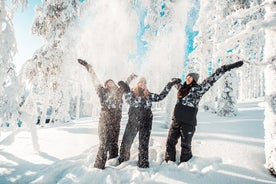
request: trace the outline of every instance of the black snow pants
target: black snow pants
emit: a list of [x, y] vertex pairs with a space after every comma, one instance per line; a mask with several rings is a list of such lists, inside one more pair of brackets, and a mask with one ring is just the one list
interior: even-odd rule
[[178, 140], [181, 136], [181, 149], [180, 162], [185, 162], [189, 160], [193, 155], [192, 156], [191, 146], [192, 138], [194, 134], [195, 130], [195, 126], [188, 124], [183, 123], [185, 122], [177, 122], [175, 118], [174, 118], [170, 127], [168, 136], [166, 144], [166, 148], [165, 159], [167, 161], [171, 161], [175, 162], [176, 160], [176, 145], [178, 141]]
[[101, 110], [98, 126], [99, 146], [98, 151], [94, 165], [95, 168], [104, 169], [107, 158], [107, 153], [109, 153], [109, 160], [118, 156], [118, 143], [120, 128], [120, 124], [122, 113], [120, 109], [113, 109], [111, 110]]
[[139, 146], [138, 148], [139, 150], [137, 166], [141, 168], [147, 168], [149, 167], [149, 163], [148, 159], [149, 155], [148, 149], [149, 151], [149, 143], [150, 135], [152, 127], [152, 114], [151, 109], [138, 108], [130, 107], [129, 112], [129, 119], [124, 133], [122, 142], [120, 148], [120, 152], [119, 161], [120, 163], [126, 161], [130, 160], [130, 152], [131, 146], [138, 132], [139, 132]]

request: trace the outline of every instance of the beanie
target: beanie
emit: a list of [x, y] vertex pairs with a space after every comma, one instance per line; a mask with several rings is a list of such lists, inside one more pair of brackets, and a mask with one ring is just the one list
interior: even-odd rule
[[190, 73], [186, 76], [188, 76], [192, 77], [195, 82], [197, 83], [197, 82], [199, 78], [199, 74], [197, 73]]

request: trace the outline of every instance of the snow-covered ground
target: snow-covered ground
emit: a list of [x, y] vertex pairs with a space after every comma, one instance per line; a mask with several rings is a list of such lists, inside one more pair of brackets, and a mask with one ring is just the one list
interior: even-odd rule
[[[53, 127], [48, 125], [44, 128], [38, 127], [38, 132], [40, 152], [34, 152], [31, 140], [31, 134], [23, 127], [16, 132], [13, 141], [10, 132], [2, 131], [0, 139], [0, 184], [13, 183], [25, 184], [29, 183], [50, 184], [57, 183], [62, 184], [79, 183], [83, 184], [100, 183], [192, 183], [200, 184], [213, 183], [235, 184], [236, 183], [248, 184], [257, 183], [276, 183], [276, 179], [269, 174], [264, 166], [265, 161], [264, 148], [264, 135], [263, 122], [264, 116], [262, 102], [253, 102], [239, 103], [239, 112], [237, 117], [229, 118], [219, 117], [213, 114], [200, 111], [198, 115], [198, 124], [193, 143], [193, 150], [194, 156], [189, 162], [180, 164], [172, 163], [164, 163], [163, 160], [168, 129], [164, 129], [164, 116], [165, 112], [154, 110], [154, 118], [150, 144], [150, 168], [146, 169], [140, 169], [136, 165], [138, 150], [138, 140], [136, 139], [131, 150], [131, 160], [116, 167], [116, 159], [108, 161], [105, 170], [96, 169], [92, 167], [97, 151], [98, 138], [97, 135], [97, 119], [82, 119], [69, 124], [55, 124]], [[120, 139], [124, 130], [127, 119], [127, 113], [124, 111], [122, 122]]]

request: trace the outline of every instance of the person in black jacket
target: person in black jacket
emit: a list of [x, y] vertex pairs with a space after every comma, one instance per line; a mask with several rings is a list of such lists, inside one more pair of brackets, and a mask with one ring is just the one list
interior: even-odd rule
[[[123, 99], [122, 101], [123, 92], [122, 88], [118, 87], [112, 79], [108, 79], [104, 84], [104, 86], [100, 84], [99, 80], [96, 74], [93, 69], [93, 67], [84, 60], [78, 58], [78, 62], [85, 67], [90, 74], [91, 77], [99, 98], [100, 99], [101, 109], [98, 126], [99, 144], [99, 148], [94, 165], [95, 168], [104, 169], [107, 158], [107, 152], [109, 152], [109, 160], [118, 156], [118, 143], [120, 127], [120, 123], [122, 115], [122, 107]], [[126, 83], [129, 84], [137, 75], [133, 74], [128, 77]]]
[[176, 149], [175, 147], [177, 143], [179, 138], [181, 138], [181, 149], [180, 162], [186, 162], [192, 158], [191, 144], [194, 133], [196, 128], [197, 122], [196, 116], [198, 111], [198, 105], [201, 98], [220, 77], [226, 72], [234, 68], [237, 68], [243, 65], [243, 61], [238, 61], [238, 62], [220, 67], [211, 76], [207, 78], [199, 85], [197, 83], [199, 76], [197, 73], [191, 73], [187, 75], [185, 82], [183, 85], [181, 83], [176, 86], [178, 90], [177, 97], [177, 102], [174, 109], [171, 126], [170, 127], [166, 144], [165, 160], [166, 162], [171, 161], [176, 162]]
[[137, 166], [141, 168], [149, 168], [148, 155], [148, 149], [150, 136], [152, 125], [152, 120], [153, 116], [151, 110], [152, 102], [157, 102], [163, 100], [167, 95], [171, 89], [173, 85], [177, 84], [181, 82], [181, 80], [176, 80], [168, 83], [160, 94], [156, 94], [152, 93], [147, 89], [146, 82], [145, 78], [141, 78], [138, 82], [136, 87], [130, 91], [129, 86], [120, 80], [119, 85], [123, 88], [126, 93], [125, 96], [126, 102], [130, 105], [128, 113], [129, 117], [123, 137], [120, 148], [119, 163], [129, 160], [130, 156], [130, 149], [134, 139], [139, 131], [139, 150]]

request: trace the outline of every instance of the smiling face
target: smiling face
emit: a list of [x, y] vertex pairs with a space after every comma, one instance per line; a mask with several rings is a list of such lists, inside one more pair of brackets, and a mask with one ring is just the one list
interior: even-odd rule
[[187, 76], [185, 81], [187, 85], [191, 84], [193, 81], [193, 77], [192, 77], [188, 75], [189, 76]]

